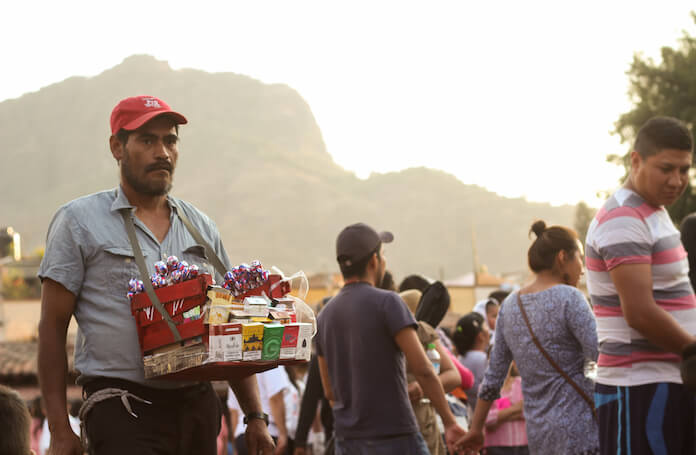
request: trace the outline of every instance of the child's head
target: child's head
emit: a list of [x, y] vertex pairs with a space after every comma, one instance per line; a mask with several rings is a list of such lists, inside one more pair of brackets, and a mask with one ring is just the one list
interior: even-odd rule
[[5, 386], [0, 385], [0, 428], [2, 432], [2, 436], [0, 439], [0, 454], [15, 455], [27, 455], [34, 452], [30, 450], [30, 422], [31, 420], [28, 408], [17, 392]]
[[471, 350], [478, 350], [485, 351], [488, 345], [489, 339], [489, 332], [483, 316], [476, 312], [472, 312], [460, 318], [455, 327], [452, 340], [456, 347], [459, 354], [464, 355]]
[[486, 316], [486, 321], [488, 325], [491, 330], [495, 330], [496, 326], [497, 319], [499, 311], [499, 305], [498, 301], [492, 298], [488, 298], [490, 299], [486, 302], [485, 310]]

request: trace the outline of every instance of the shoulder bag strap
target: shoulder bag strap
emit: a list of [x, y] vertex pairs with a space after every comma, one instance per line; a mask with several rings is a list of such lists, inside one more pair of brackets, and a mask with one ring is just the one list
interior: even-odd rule
[[521, 302], [520, 295], [518, 291], [516, 301], [526, 325], [530, 333], [532, 340], [540, 352], [557, 372], [564, 378], [567, 383], [571, 385], [589, 406], [592, 411], [594, 419], [597, 419], [597, 416], [594, 402], [580, 387], [571, 377], [566, 374], [541, 345], [533, 331], [525, 310]]
[[176, 341], [179, 342], [183, 339], [176, 327], [176, 324], [159, 300], [154, 290], [141, 249], [138, 242], [132, 217], [130, 208], [125, 208], [120, 210], [132, 248], [135, 260], [139, 270], [147, 294], [151, 302], [166, 322]]
[[203, 246], [206, 252], [206, 255], [219, 274], [224, 277], [227, 270], [225, 266], [219, 258], [214, 250], [207, 241], [203, 238], [198, 229], [194, 226], [176, 201], [172, 198], [170, 200], [176, 209], [177, 214], [189, 232], [199, 244]]

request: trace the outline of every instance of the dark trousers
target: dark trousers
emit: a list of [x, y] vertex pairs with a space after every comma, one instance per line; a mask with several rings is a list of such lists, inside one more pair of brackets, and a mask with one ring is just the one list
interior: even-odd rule
[[649, 455], [669, 454], [692, 455], [696, 453], [694, 449], [694, 433], [695, 405], [693, 396], [682, 384], [666, 383], [654, 383], [637, 386], [624, 387], [595, 384], [595, 399], [599, 420], [599, 434], [601, 454], [606, 455], [613, 454]]
[[119, 397], [110, 398], [95, 404], [86, 417], [86, 429], [90, 455], [180, 455], [189, 454], [216, 455], [216, 439], [220, 430], [221, 420], [220, 402], [210, 383], [202, 383], [180, 389], [170, 390], [155, 389], [119, 379], [101, 378], [90, 382], [84, 386], [84, 393], [88, 396], [100, 389], [112, 387], [127, 390], [135, 395], [153, 403], [147, 404], [134, 399], [128, 399], [133, 412], [139, 417], [133, 417], [128, 411]]

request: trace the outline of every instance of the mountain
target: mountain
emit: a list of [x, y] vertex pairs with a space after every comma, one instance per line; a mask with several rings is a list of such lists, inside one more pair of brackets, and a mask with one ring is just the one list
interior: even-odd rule
[[108, 147], [110, 110], [120, 99], [137, 94], [151, 94], [162, 98], [190, 120], [181, 130], [180, 155], [172, 194], [194, 203], [216, 221], [231, 259], [236, 263], [259, 259], [267, 266], [276, 265], [285, 271], [336, 272], [334, 240], [341, 227], [360, 220], [395, 233], [396, 241], [387, 248], [388, 266], [398, 278], [413, 272], [452, 278], [472, 270], [472, 228], [475, 232], [479, 260], [493, 272], [525, 270], [529, 228], [534, 219], [571, 226], [573, 206], [556, 207], [501, 197], [478, 186], [465, 184], [445, 172], [422, 168], [372, 175], [364, 181], [333, 163], [309, 106], [295, 90], [283, 84], [267, 84], [235, 73], [208, 73], [193, 69], [172, 70], [167, 63], [145, 55], [136, 55], [92, 78], [74, 77], [0, 104], [0, 193], [0, 225], [10, 225], [22, 234], [25, 252], [42, 246], [49, 221], [59, 206], [76, 197], [118, 185], [118, 169]]

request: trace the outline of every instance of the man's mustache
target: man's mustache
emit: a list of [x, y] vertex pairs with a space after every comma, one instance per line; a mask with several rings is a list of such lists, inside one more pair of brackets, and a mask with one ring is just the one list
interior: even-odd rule
[[173, 168], [171, 164], [171, 163], [164, 161], [163, 162], [159, 162], [146, 166], [145, 171], [148, 172], [160, 170], [166, 170], [171, 173], [173, 172]]

